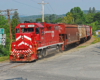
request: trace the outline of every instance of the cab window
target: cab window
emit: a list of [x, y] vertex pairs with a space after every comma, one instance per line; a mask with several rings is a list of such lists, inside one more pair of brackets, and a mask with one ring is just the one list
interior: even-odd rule
[[28, 28], [28, 32], [34, 32], [34, 28]]
[[27, 32], [27, 29], [25, 28], [21, 28], [21, 32], [23, 33]]
[[16, 31], [16, 33], [19, 33], [19, 28], [17, 28]]
[[39, 34], [39, 28], [35, 28], [35, 34]]

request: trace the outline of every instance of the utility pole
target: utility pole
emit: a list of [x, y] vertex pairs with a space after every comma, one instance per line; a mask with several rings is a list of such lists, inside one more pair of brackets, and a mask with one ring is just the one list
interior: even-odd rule
[[44, 5], [46, 4], [50, 4], [48, 3], [44, 3], [44, 0], [42, 0], [42, 3], [38, 3], [38, 4], [42, 4], [42, 22], [44, 22]]
[[[6, 16], [7, 14], [8, 17], [9, 27], [10, 33], [10, 37], [12, 43], [12, 37], [11, 26], [10, 19], [10, 15], [13, 15], [8, 12], [17, 10], [19, 9], [8, 9], [6, 10], [0, 10], [0, 12], [7, 12]], [[0, 16], [4, 16], [2, 15], [0, 15]]]

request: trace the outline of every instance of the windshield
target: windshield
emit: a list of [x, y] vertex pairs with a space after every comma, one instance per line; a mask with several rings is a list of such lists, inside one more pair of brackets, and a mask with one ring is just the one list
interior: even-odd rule
[[34, 30], [34, 28], [28, 28], [28, 32], [33, 32]]
[[34, 32], [34, 28], [21, 28], [21, 32], [23, 33], [30, 32]]
[[39, 34], [39, 28], [35, 28], [35, 34]]

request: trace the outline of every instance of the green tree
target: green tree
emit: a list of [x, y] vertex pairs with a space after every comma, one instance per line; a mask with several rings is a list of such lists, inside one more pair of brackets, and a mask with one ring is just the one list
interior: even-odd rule
[[92, 13], [91, 7], [90, 6], [88, 13]]
[[36, 22], [42, 22], [42, 18], [38, 18], [37, 17]]
[[49, 16], [47, 16], [44, 18], [46, 23], [47, 23], [51, 22], [49, 20]]
[[15, 28], [19, 23], [19, 21], [15, 18], [14, 17], [11, 21], [11, 27], [12, 35], [13, 41], [15, 38]]
[[95, 14], [93, 20], [94, 22], [97, 21], [100, 23], [100, 12], [99, 12]]
[[73, 23], [73, 20], [72, 13], [67, 13], [67, 16], [63, 17], [62, 23], [66, 23], [71, 24]]
[[86, 16], [86, 23], [89, 24], [93, 22], [94, 14], [92, 13], [88, 13]]
[[1, 56], [4, 56], [9, 55], [9, 51], [10, 41], [10, 33], [9, 29], [8, 20], [7, 21], [6, 17], [2, 16], [0, 16], [0, 28], [4, 28], [4, 31], [6, 35], [6, 44], [4, 50], [3, 47], [4, 46], [0, 45], [0, 52]]
[[82, 12], [80, 8], [81, 7], [75, 7], [73, 8], [69, 11], [73, 14], [77, 13], [75, 14], [80, 13]]
[[12, 20], [13, 18], [18, 20], [20, 23], [20, 17], [19, 19], [18, 13], [19, 12], [15, 11], [13, 17], [12, 15]]
[[60, 23], [61, 22], [63, 18], [57, 18], [55, 21], [55, 23]]
[[[82, 10], [81, 11], [80, 7], [75, 7], [71, 9], [70, 12], [71, 14], [72, 12], [72, 16], [74, 20], [75, 21], [73, 22], [78, 22], [79, 20], [83, 22], [81, 23], [85, 22], [85, 17]], [[70, 13], [65, 14], [68, 15]], [[78, 21], [76, 21], [76, 20], [77, 20]], [[80, 23], [81, 22], [79, 22], [79, 23]]]
[[53, 14], [49, 16], [49, 21], [52, 23], [56, 22], [55, 21], [55, 15]]
[[78, 24], [83, 24], [83, 21], [80, 19], [76, 19], [75, 23]]
[[15, 28], [20, 22], [20, 21], [17, 11], [15, 11], [13, 17], [12, 15], [11, 25], [12, 37], [14, 41], [15, 38]]
[[92, 12], [93, 13], [95, 13], [96, 12], [95, 7], [93, 7]]

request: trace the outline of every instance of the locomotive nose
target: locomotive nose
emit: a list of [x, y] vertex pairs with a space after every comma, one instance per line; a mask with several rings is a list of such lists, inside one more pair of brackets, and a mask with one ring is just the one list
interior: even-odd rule
[[17, 35], [16, 38], [16, 45], [17, 43], [16, 49], [25, 49], [32, 48], [32, 37], [31, 33], [21, 33]]

